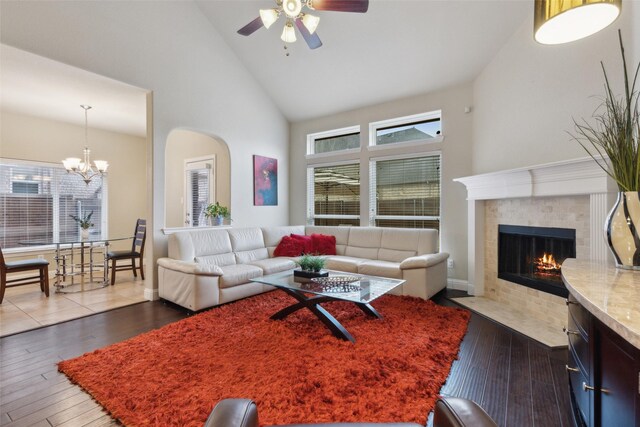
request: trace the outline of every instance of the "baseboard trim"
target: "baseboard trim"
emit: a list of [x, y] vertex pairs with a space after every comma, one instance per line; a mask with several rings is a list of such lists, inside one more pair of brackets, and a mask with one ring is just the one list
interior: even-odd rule
[[159, 299], [159, 296], [158, 289], [153, 289], [145, 288], [144, 291], [144, 295], [143, 293], [144, 298], [150, 301], [154, 301]]
[[468, 291], [469, 286], [468, 281], [464, 280], [456, 279], [449, 278], [448, 281], [447, 288], [450, 289], [457, 290]]

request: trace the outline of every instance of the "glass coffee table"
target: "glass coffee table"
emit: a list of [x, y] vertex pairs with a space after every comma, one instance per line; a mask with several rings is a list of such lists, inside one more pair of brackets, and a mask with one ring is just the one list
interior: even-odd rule
[[372, 317], [383, 318], [370, 304], [374, 300], [404, 283], [406, 281], [395, 279], [333, 271], [329, 271], [329, 282], [339, 277], [351, 276], [351, 282], [344, 281], [340, 283], [318, 283], [310, 279], [305, 279], [294, 276], [293, 270], [283, 272], [264, 276], [253, 279], [250, 281], [274, 286], [295, 298], [298, 302], [279, 311], [270, 317], [274, 320], [281, 320], [301, 309], [306, 308], [316, 315], [337, 338], [348, 340], [355, 343], [353, 336], [324, 308], [320, 304], [331, 301], [345, 301], [353, 303], [367, 315]]

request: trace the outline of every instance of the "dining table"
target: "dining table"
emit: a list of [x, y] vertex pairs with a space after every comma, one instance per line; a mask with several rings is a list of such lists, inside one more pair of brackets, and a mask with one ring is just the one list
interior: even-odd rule
[[109, 278], [108, 257], [109, 247], [113, 242], [131, 239], [134, 236], [125, 236], [107, 237], [99, 235], [91, 235], [85, 238], [78, 236], [43, 239], [24, 240], [18, 243], [24, 246], [55, 246], [55, 264], [56, 264], [54, 285], [56, 293], [72, 293], [89, 291], [103, 288], [109, 285]]

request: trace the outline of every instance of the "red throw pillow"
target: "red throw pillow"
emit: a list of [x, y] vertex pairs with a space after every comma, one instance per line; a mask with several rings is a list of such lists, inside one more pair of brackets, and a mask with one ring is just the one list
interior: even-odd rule
[[306, 254], [311, 254], [315, 253], [315, 249], [313, 241], [311, 237], [311, 236], [292, 234], [291, 233], [290, 237], [302, 243], [303, 245], [303, 253]]
[[274, 251], [274, 257], [295, 257], [299, 256], [303, 253], [304, 247], [303, 243], [299, 240], [294, 239], [288, 236], [284, 236], [280, 242], [277, 246]]
[[336, 240], [335, 236], [330, 235], [316, 234], [312, 234], [311, 238], [313, 242], [314, 252], [320, 255], [336, 255]]

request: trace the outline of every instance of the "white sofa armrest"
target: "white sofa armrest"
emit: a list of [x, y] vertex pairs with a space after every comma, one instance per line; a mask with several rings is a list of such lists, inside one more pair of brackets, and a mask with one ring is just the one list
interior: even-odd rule
[[182, 261], [169, 258], [160, 258], [158, 261], [158, 265], [168, 269], [188, 274], [215, 276], [222, 276], [223, 273], [219, 266], [208, 264], [201, 264], [193, 262]]
[[427, 268], [438, 264], [445, 261], [449, 258], [449, 254], [444, 252], [433, 254], [428, 254], [417, 256], [410, 257], [401, 262], [399, 266], [401, 270], [417, 269], [422, 268]]

